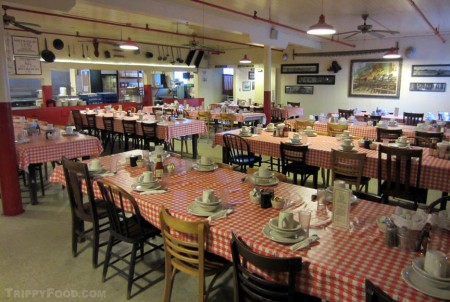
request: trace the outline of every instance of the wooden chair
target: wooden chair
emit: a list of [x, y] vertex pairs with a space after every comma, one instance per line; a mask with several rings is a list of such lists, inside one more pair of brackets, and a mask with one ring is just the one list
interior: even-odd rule
[[73, 119], [74, 120], [75, 130], [79, 132], [84, 132], [82, 131], [87, 130], [87, 126], [83, 121], [80, 111], [81, 110], [77, 110], [73, 109], [75, 110], [71, 110]]
[[[108, 243], [103, 270], [102, 282], [106, 282], [108, 269], [110, 267], [114, 269], [121, 275], [127, 278], [127, 299], [131, 298], [132, 287], [134, 282], [145, 277], [150, 273], [156, 271], [155, 266], [143, 273], [135, 276], [135, 265], [147, 255], [158, 250], [162, 250], [162, 244], [155, 244], [149, 240], [161, 235], [161, 231], [147, 221], [141, 216], [139, 208], [133, 196], [123, 189], [106, 180], [97, 181], [106, 206], [110, 226]], [[114, 255], [112, 251], [113, 247], [117, 242], [122, 242], [120, 249], [121, 254]], [[123, 244], [130, 244], [132, 247], [131, 252], [123, 256]], [[128, 271], [119, 268], [115, 263], [122, 261], [128, 264]], [[139, 285], [140, 290], [136, 294], [153, 285], [155, 281], [148, 281], [149, 285], [142, 287]], [[133, 215], [131, 215], [129, 209], [127, 212], [125, 207], [131, 207]], [[146, 245], [150, 246], [150, 250], [144, 251]], [[130, 255], [130, 261], [124, 259]], [[139, 255], [136, 254], [139, 249], [140, 251]], [[113, 255], [117, 259], [111, 259]], [[160, 266], [164, 263], [161, 261]]]
[[359, 191], [355, 190], [353, 190], [353, 196], [354, 194], [357, 198], [366, 200], [375, 202], [382, 203], [382, 199], [381, 196], [376, 195], [369, 193]]
[[427, 147], [427, 148], [431, 147], [433, 140], [436, 144], [438, 142], [442, 142], [442, 141], [444, 137], [444, 133], [440, 132], [428, 132], [416, 131], [415, 133], [414, 142], [414, 146]]
[[[238, 237], [232, 232], [231, 246], [231, 250], [233, 262], [234, 301], [320, 301], [320, 299], [300, 293], [295, 291], [295, 286], [297, 275], [302, 269], [302, 259], [299, 257], [284, 257], [280, 258], [276, 257], [262, 255], [254, 252]], [[281, 282], [271, 281], [254, 272], [249, 269], [250, 265], [264, 272], [271, 272], [285, 276], [287, 281]]]
[[[279, 172], [273, 172], [275, 177], [278, 178], [279, 181], [283, 182], [287, 182], [287, 176]], [[259, 170], [256, 168], [247, 168], [246, 174], [252, 175]]]
[[107, 117], [103, 116], [103, 122], [104, 128], [102, 131], [102, 136], [103, 146], [105, 150], [108, 144], [110, 144], [110, 153], [112, 154], [114, 149], [114, 145], [117, 139], [118, 139], [119, 143], [119, 147], [121, 147], [121, 142], [122, 134], [118, 132], [115, 131], [114, 126], [114, 118], [112, 117]]
[[[426, 203], [427, 195], [427, 190], [419, 187], [420, 183], [423, 149], [404, 149], [379, 145], [378, 158], [378, 195], [383, 197], [383, 203], [389, 203], [389, 197], [406, 200], [411, 202], [399, 202], [402, 206], [417, 209], [417, 203]], [[415, 176], [415, 180], [411, 181], [411, 174], [413, 163], [417, 166], [417, 172]]]
[[376, 141], [378, 142], [382, 142], [384, 138], [389, 140], [389, 142], [393, 142], [399, 138], [403, 133], [402, 129], [393, 129], [381, 128], [377, 127], [376, 129], [377, 135]]
[[281, 110], [278, 108], [272, 107], [271, 112], [271, 122], [273, 122], [274, 123], [283, 121], [283, 117], [281, 115]]
[[[428, 205], [427, 210], [428, 213], [438, 212], [446, 209], [447, 203], [449, 200], [450, 202], [450, 196], [442, 196]], [[439, 207], [439, 208], [437, 207], [438, 205]]]
[[311, 126], [309, 127], [314, 127], [315, 122], [313, 121], [295, 121], [295, 123], [294, 128], [297, 133], [299, 130], [303, 130], [307, 128], [305, 127]]
[[220, 168], [226, 169], [229, 170], [233, 170], [233, 167], [231, 165], [223, 163], [218, 162], [218, 163], [215, 164]]
[[338, 113], [341, 118], [344, 117], [346, 119], [347, 119], [354, 114], [354, 110], [352, 109], [348, 110], [344, 109], [338, 109]]
[[197, 119], [201, 121], [205, 122], [207, 130], [207, 134], [208, 142], [209, 144], [210, 134], [210, 130], [212, 127], [215, 131], [216, 129], [216, 125], [213, 119], [212, 118], [211, 112], [207, 110], [199, 110], [198, 113]]
[[423, 121], [424, 113], [412, 113], [404, 112], [403, 115], [403, 123], [406, 125], [411, 125], [415, 126], [419, 123], [422, 123]]
[[247, 166], [252, 167], [256, 164], [261, 164], [261, 157], [256, 155], [250, 151], [250, 147], [247, 141], [243, 138], [237, 135], [231, 134], [224, 134], [223, 139], [225, 147], [228, 153], [228, 160], [230, 164], [239, 166], [241, 172], [246, 172]]
[[169, 116], [177, 116], [177, 114], [176, 109], [172, 108], [163, 108], [163, 114]]
[[[231, 265], [228, 261], [205, 250], [206, 242], [206, 236], [209, 226], [206, 220], [194, 222], [180, 220], [175, 218], [163, 207], [160, 213], [161, 230], [163, 237], [165, 253], [165, 278], [163, 300], [165, 302], [169, 302], [171, 298], [173, 283], [176, 272], [179, 271], [198, 278], [198, 301], [207, 301], [209, 293], [218, 277], [224, 273]], [[205, 277], [214, 276], [206, 291], [205, 290]]]
[[143, 140], [143, 147], [146, 149], [150, 150], [150, 143], [154, 143], [155, 146], [160, 145], [164, 143], [164, 140], [158, 138], [157, 135], [157, 123], [152, 123], [140, 122], [141, 126], [143, 135], [142, 134]]
[[98, 138], [99, 136], [99, 129], [97, 128], [96, 121], [96, 115], [94, 114], [86, 114], [87, 126], [87, 130], [89, 134]]
[[153, 106], [152, 109], [153, 114], [156, 115], [158, 113], [164, 113], [163, 110], [163, 108], [161, 107], [157, 107]]
[[139, 144], [140, 138], [137, 134], [136, 128], [137, 124], [136, 120], [125, 120], [125, 118], [122, 122], [124, 133], [124, 142], [125, 140], [124, 147], [124, 151], [128, 151], [129, 150], [129, 146], [130, 140], [131, 139], [132, 144], [134, 149], [135, 149], [139, 148], [140, 144], [140, 142]]
[[236, 115], [232, 113], [221, 113], [220, 118], [221, 126], [223, 131], [231, 130], [235, 128], [234, 125], [234, 124], [236, 120]]
[[366, 302], [393, 302], [397, 301], [395, 300], [389, 296], [379, 288], [373, 284], [370, 280], [366, 279], [365, 282]]
[[340, 151], [332, 149], [331, 154], [331, 164], [332, 184], [336, 180], [343, 180], [349, 185], [351, 190], [352, 185], [354, 185], [356, 190], [359, 191], [364, 187], [367, 194], [368, 188], [370, 178], [363, 176], [363, 171], [365, 163], [366, 157], [366, 153], [353, 153]]
[[289, 105], [293, 107], [300, 107], [300, 102], [289, 102], [288, 100], [287, 105]]
[[[62, 162], [69, 199], [70, 203], [72, 220], [72, 253], [75, 258], [78, 254], [78, 243], [86, 239], [92, 241], [92, 264], [95, 269], [98, 265], [98, 255], [100, 247], [106, 245], [107, 242], [100, 242], [100, 234], [109, 230], [109, 223], [101, 221], [107, 218], [107, 214], [104, 201], [95, 199], [92, 185], [88, 169], [87, 164], [79, 162], [75, 162], [63, 157]], [[84, 202], [82, 188], [83, 182], [87, 191], [87, 202]], [[93, 228], [85, 230], [84, 225], [85, 222], [91, 223]]]
[[364, 122], [373, 121], [371, 122], [375, 121], [376, 123], [380, 121], [381, 121], [382, 116], [380, 115], [372, 115], [364, 114]]
[[328, 123], [327, 126], [327, 127], [328, 136], [332, 136], [334, 137], [338, 134], [342, 134], [344, 130], [348, 130], [348, 126], [347, 124], [345, 125]]
[[313, 184], [314, 188], [317, 188], [317, 182], [319, 167], [311, 166], [306, 164], [306, 155], [308, 151], [308, 146], [294, 145], [280, 142], [280, 152], [281, 158], [282, 172], [285, 176], [288, 173], [293, 173], [293, 179], [295, 184], [297, 184], [297, 176], [299, 173], [301, 177], [300, 184], [302, 186], [304, 186], [309, 176], [313, 176]]

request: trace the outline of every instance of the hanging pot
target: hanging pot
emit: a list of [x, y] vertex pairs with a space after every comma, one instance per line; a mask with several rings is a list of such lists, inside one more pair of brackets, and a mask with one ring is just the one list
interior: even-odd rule
[[161, 62], [162, 58], [160, 51], [160, 48], [158, 44], [158, 58], [157, 58], [159, 62], [160, 60]]
[[151, 52], [146, 52], [145, 54], [146, 58], [150, 59], [153, 58], [153, 53]]
[[104, 50], [104, 55], [106, 59], [112, 58], [111, 57], [111, 55], [109, 51], [107, 49], [105, 52]]
[[55, 54], [52, 51], [48, 50], [47, 41], [45, 37], [45, 50], [42, 50], [41, 53], [41, 57], [45, 60], [43, 61], [50, 62], [54, 62], [55, 58]]
[[60, 39], [54, 39], [53, 42], [53, 47], [58, 50], [60, 50], [64, 48], [64, 42]]

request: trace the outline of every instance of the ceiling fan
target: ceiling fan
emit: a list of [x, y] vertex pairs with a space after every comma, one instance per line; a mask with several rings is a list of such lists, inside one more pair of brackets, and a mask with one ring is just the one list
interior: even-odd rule
[[366, 23], [367, 19], [369, 15], [367, 14], [362, 14], [362, 16], [364, 23], [361, 25], [357, 26], [357, 30], [339, 33], [336, 34], [332, 36], [347, 35], [349, 35], [345, 37], [342, 39], [347, 39], [354, 36], [358, 34], [365, 34], [367, 33], [378, 38], [382, 38], [385, 36], [382, 34], [389, 34], [394, 35], [399, 33], [398, 31], [388, 30], [378, 30], [372, 29], [372, 25]]
[[40, 25], [32, 23], [16, 21], [15, 17], [7, 14], [5, 9], [5, 12], [3, 16], [3, 22], [5, 26], [11, 25], [29, 32], [30, 32], [40, 36], [41, 32], [30, 27], [29, 26], [41, 27], [40, 26]]

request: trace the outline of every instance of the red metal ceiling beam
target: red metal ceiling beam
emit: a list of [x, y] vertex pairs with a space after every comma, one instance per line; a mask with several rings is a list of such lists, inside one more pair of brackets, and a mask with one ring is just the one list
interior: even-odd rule
[[446, 41], [440, 33], [437, 27], [434, 27], [425, 15], [421, 9], [417, 6], [413, 0], [407, 0], [419, 14], [422, 18], [432, 30], [435, 35], [444, 43], [446, 42]]
[[[193, 2], [199, 3], [207, 6], [226, 11], [232, 13], [264, 22], [270, 24], [274, 25], [305, 34], [307, 34], [307, 32], [301, 29], [296, 28], [291, 26], [276, 22], [269, 19], [262, 18], [257, 16], [255, 11], [253, 15], [251, 14], [245, 13], [225, 7], [210, 3], [200, 0], [190, 0]], [[355, 45], [351, 44], [338, 40], [336, 40], [328, 38], [321, 36], [316, 36], [316, 37], [336, 43], [355, 48]]]

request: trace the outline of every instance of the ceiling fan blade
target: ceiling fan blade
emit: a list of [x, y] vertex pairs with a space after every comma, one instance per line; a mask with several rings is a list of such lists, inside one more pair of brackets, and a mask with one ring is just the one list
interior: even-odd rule
[[334, 34], [334, 36], [342, 35], [347, 34], [355, 33], [359, 33], [361, 31], [349, 31], [347, 32], [343, 32]]
[[401, 32], [389, 30], [372, 30], [371, 32], [386, 33], [388, 33], [392, 35], [398, 34]]
[[381, 34], [376, 31], [369, 31], [368, 33], [373, 36], [379, 38], [384, 38], [385, 36]]
[[19, 28], [24, 30], [27, 31], [31, 32], [37, 35], [43, 34], [41, 32], [31, 28], [23, 25], [19, 23], [15, 22], [13, 22], [12, 25]]
[[354, 33], [350, 35], [343, 38], [343, 39], [347, 39], [356, 35], [360, 33], [361, 32], [354, 32]]

